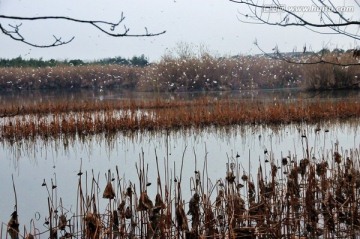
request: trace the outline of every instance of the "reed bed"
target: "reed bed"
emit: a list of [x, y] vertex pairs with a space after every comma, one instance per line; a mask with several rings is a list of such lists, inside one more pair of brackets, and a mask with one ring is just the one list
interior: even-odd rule
[[3, 110], [3, 116], [1, 120], [0, 136], [2, 140], [8, 140], [33, 139], [37, 137], [46, 138], [57, 138], [77, 135], [82, 136], [104, 133], [110, 135], [119, 132], [152, 131], [162, 130], [199, 129], [212, 126], [228, 126], [242, 124], [273, 124], [277, 125], [300, 122], [315, 123], [324, 120], [346, 119], [360, 117], [360, 103], [352, 100], [322, 101], [312, 102], [314, 101], [297, 100], [288, 102], [282, 101], [252, 101], [216, 100], [208, 98], [203, 98], [198, 100], [188, 101], [169, 101], [165, 100], [143, 101], [97, 102], [63, 103], [55, 104], [49, 103], [45, 104], [17, 106], [9, 106]]
[[[356, 64], [358, 65], [342, 66], [336, 65], [323, 63], [319, 65], [303, 65], [304, 76], [304, 80], [302, 85], [304, 89], [316, 90], [337, 89], [349, 89], [353, 88], [355, 89], [359, 88], [360, 72], [359, 62], [353, 57], [349, 54], [340, 54], [333, 53], [329, 54], [325, 54], [321, 59], [328, 62], [332, 62], [346, 64]], [[311, 57], [308, 61], [316, 61], [316, 57]]]
[[94, 65], [60, 66], [40, 68], [20, 67], [0, 67], [0, 91], [14, 91], [48, 89], [111, 89], [115, 88], [151, 92], [182, 92], [260, 89], [290, 88], [301, 87], [311, 90], [323, 89], [354, 88], [358, 89], [358, 82], [360, 78], [360, 69], [357, 65], [340, 67], [329, 64], [305, 64], [311, 62], [317, 62], [324, 60], [338, 64], [358, 64], [352, 52], [342, 53], [330, 53], [322, 54], [312, 53], [289, 57], [285, 58], [294, 64], [264, 56], [250, 56], [216, 57], [207, 52], [188, 52], [188, 54], [172, 54], [164, 55], [160, 61], [143, 67], [120, 65]]
[[[210, 179], [207, 174], [207, 161], [205, 157], [202, 169], [195, 168], [192, 178], [182, 178], [184, 156], [181, 162], [180, 171], [168, 170], [171, 166], [165, 158], [163, 164], [156, 158], [157, 177], [150, 179], [148, 175], [149, 165], [145, 163], [144, 153], [141, 154], [136, 165], [138, 182], [125, 181], [118, 167], [109, 170], [105, 175], [105, 183], [100, 183], [100, 175], [81, 171], [81, 166], [78, 173], [76, 211], [71, 213], [63, 207], [62, 198], [56, 198], [57, 192], [56, 180], [49, 182], [44, 181], [42, 185], [48, 193], [48, 213], [42, 230], [33, 220], [29, 229], [20, 230], [18, 211], [14, 211], [7, 224], [2, 223], [0, 238], [122, 238], [281, 238], [358, 238], [360, 234], [360, 211], [359, 207], [360, 177], [360, 157], [358, 149], [342, 150], [336, 144], [326, 152], [318, 157], [312, 155], [306, 135], [302, 135], [304, 154], [300, 156], [289, 153], [284, 158], [275, 159], [272, 152], [264, 152], [264, 161], [260, 162], [256, 175], [242, 167], [241, 161], [248, 156], [243, 155], [229, 156], [225, 161], [223, 177], [216, 179]], [[150, 191], [156, 192], [154, 198], [150, 198]], [[17, 205], [15, 185], [14, 187], [16, 205]]]
[[31, 68], [27, 67], [21, 68], [10, 67], [4, 68], [0, 68], [0, 89], [10, 91], [48, 89], [110, 89], [117, 88], [141, 91], [160, 92], [171, 92], [225, 90], [232, 90], [264, 88], [295, 87], [299, 86], [302, 78], [302, 74], [301, 67], [265, 57], [250, 56], [228, 57], [216, 58], [207, 53], [200, 56], [193, 55], [185, 57], [169, 56], [164, 56], [160, 62], [143, 67], [116, 65], [94, 65], [72, 66], [60, 66], [41, 68]]
[[[164, 108], [178, 108], [190, 106], [197, 106], [201, 107], [215, 104], [218, 101], [210, 99], [212, 97], [204, 97], [194, 100], [165, 100], [158, 98], [154, 100], [135, 100], [131, 99], [119, 100], [74, 100], [60, 99], [53, 102], [19, 102], [11, 104], [5, 102], [0, 104], [0, 117], [9, 117], [17, 115], [22, 115], [33, 114], [40, 115], [53, 113], [54, 114], [70, 112], [89, 112], [100, 111], [123, 110], [157, 109]], [[228, 104], [232, 101], [224, 99], [220, 103]]]

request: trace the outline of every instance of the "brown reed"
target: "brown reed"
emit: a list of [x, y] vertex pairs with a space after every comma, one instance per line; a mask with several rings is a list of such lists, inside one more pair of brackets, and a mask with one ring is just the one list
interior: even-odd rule
[[[358, 78], [360, 74], [358, 66], [343, 67], [330, 64], [318, 64], [314, 65], [298, 64], [293, 64], [263, 56], [250, 56], [216, 57], [206, 52], [199, 54], [193, 53], [186, 55], [165, 55], [159, 62], [151, 64], [145, 67], [139, 67], [119, 65], [95, 65], [73, 66], [63, 66], [40, 68], [0, 68], [0, 90], [9, 91], [52, 89], [111, 89], [116, 88], [152, 92], [220, 91], [231, 90], [260, 89], [288, 88], [301, 87], [312, 90], [321, 89], [348, 88], [358, 88]], [[353, 64], [358, 62], [349, 51], [349, 53], [307, 54], [289, 59], [294, 62], [318, 62], [322, 60], [343, 64]]]
[[[119, 171], [116, 166], [116, 176], [106, 183], [103, 195], [109, 195], [102, 199], [98, 188], [100, 184], [99, 178], [94, 175], [79, 173], [77, 211], [69, 220], [57, 209], [62, 207], [52, 195], [53, 186], [48, 189], [49, 197], [49, 216], [46, 224], [50, 233], [50, 238], [74, 238], [222, 238], [354, 238], [360, 234], [360, 210], [359, 206], [360, 174], [359, 154], [358, 149], [350, 149], [347, 154], [340, 153], [337, 146], [318, 158], [300, 158], [295, 155], [286, 157], [288, 162], [275, 165], [277, 160], [270, 155], [269, 161], [261, 163], [256, 178], [248, 172], [240, 173], [241, 166], [235, 157], [230, 157], [223, 178], [218, 179], [210, 188], [205, 185], [212, 180], [200, 174], [206, 174], [206, 168], [201, 172], [195, 168], [194, 175], [190, 180], [194, 188], [191, 196], [187, 198], [188, 203], [182, 200], [183, 181], [157, 178], [157, 192], [154, 204], [148, 195], [146, 188], [151, 186], [147, 177], [147, 167], [142, 154], [138, 168], [139, 183], [137, 186], [130, 181], [127, 185], [119, 176]], [[11, 238], [17, 238], [19, 230], [14, 234], [14, 219], [18, 223], [17, 215], [13, 214], [8, 224], [8, 232]], [[109, 200], [104, 212], [100, 212], [99, 200]], [[39, 238], [44, 233], [34, 229], [33, 237]], [[270, 172], [263, 171], [262, 165], [271, 164]], [[172, 186], [176, 193], [172, 197], [171, 190]], [[109, 169], [108, 176], [113, 175]], [[184, 213], [187, 206], [188, 214]]]
[[34, 139], [38, 137], [46, 139], [76, 135], [83, 136], [104, 133], [111, 135], [120, 132], [151, 131], [187, 129], [189, 128], [198, 129], [211, 126], [217, 126], [221, 127], [242, 124], [271, 124], [275, 125], [304, 122], [309, 123], [318, 123], [323, 120], [333, 120], [355, 118], [360, 116], [360, 102], [352, 100], [320, 101], [295, 100], [290, 102], [284, 101], [245, 101], [225, 99], [220, 101], [209, 98], [202, 98], [191, 101], [169, 101], [165, 100], [143, 101], [134, 101], [106, 102], [90, 104], [92, 102], [78, 103], [41, 104], [35, 109], [36, 105], [24, 106], [22, 108], [9, 106], [3, 110], [3, 117], [1, 122], [0, 135], [2, 140]]

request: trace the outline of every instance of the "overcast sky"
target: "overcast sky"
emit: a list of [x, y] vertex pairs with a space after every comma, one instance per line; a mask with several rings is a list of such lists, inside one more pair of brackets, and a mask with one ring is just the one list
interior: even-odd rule
[[[53, 34], [65, 40], [75, 36], [73, 42], [64, 46], [44, 49], [34, 48], [12, 40], [1, 33], [0, 38], [1, 45], [0, 58], [11, 58], [21, 56], [26, 58], [63, 59], [78, 59], [89, 60], [119, 56], [128, 58], [137, 55], [143, 54], [152, 61], [156, 61], [170, 49], [174, 49], [178, 43], [185, 42], [197, 46], [202, 45], [207, 47], [211, 53], [219, 55], [254, 54], [259, 52], [253, 43], [256, 38], [261, 47], [269, 52], [277, 44], [281, 51], [291, 51], [295, 48], [301, 50], [305, 43], [308, 48], [318, 51], [324, 46], [330, 48], [352, 48], [359, 43], [349, 38], [333, 35], [320, 35], [305, 29], [296, 27], [286, 28], [246, 24], [241, 22], [237, 19], [238, 12], [247, 11], [244, 6], [224, 0], [60, 0], [0, 0], [0, 14], [7, 15], [28, 16], [61, 15], [76, 18], [112, 21], [117, 21], [123, 11], [126, 18], [124, 22], [132, 34], [145, 34], [144, 26], [154, 33], [166, 30], [165, 34], [160, 36], [147, 38], [113, 38], [105, 35], [90, 26], [61, 21], [24, 22], [20, 29], [23, 35], [31, 42], [40, 44], [53, 43]], [[8, 23], [15, 24], [20, 22], [0, 20], [5, 27]], [[310, 1], [296, 1], [296, 4], [309, 4]], [[360, 16], [357, 6], [354, 14], [356, 17]], [[337, 0], [338, 5], [343, 5], [345, 1]], [[283, 1], [294, 4], [295, 1]], [[354, 3], [350, 1], [346, 4]]]

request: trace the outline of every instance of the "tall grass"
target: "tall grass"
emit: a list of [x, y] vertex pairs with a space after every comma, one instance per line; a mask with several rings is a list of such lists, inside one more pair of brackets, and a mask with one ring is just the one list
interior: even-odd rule
[[90, 66], [69, 66], [57, 67], [35, 68], [0, 68], [0, 86], [1, 90], [23, 90], [46, 89], [64, 89], [95, 88], [99, 89], [106, 88], [112, 88], [116, 87], [126, 89], [134, 89], [142, 67], [122, 66], [116, 66], [108, 65], [104, 66], [100, 65], [92, 65]]
[[[304, 65], [303, 67], [304, 75], [303, 88], [311, 90], [318, 90], [341, 89], [358, 89], [360, 85], [360, 65], [350, 66], [341, 66], [323, 63], [316, 65]], [[343, 63], [356, 63], [357, 61], [353, 57], [351, 53], [339, 54], [331, 53], [324, 56], [323, 55], [323, 59], [330, 62]]]
[[224, 57], [216, 58], [206, 53], [199, 56], [192, 55], [179, 57], [171, 56], [166, 56], [158, 63], [149, 68], [147, 72], [141, 76], [138, 86], [139, 90], [149, 91], [198, 91], [221, 90], [230, 90], [268, 88], [297, 87], [301, 76], [299, 67], [264, 57], [251, 57], [243, 56], [226, 58]]
[[[307, 65], [299, 64], [291, 64], [284, 61], [279, 61], [263, 56], [216, 57], [208, 53], [204, 52], [200, 54], [191, 53], [180, 55], [171, 54], [163, 56], [159, 62], [143, 67], [116, 65], [61, 66], [42, 68], [0, 68], [0, 90], [66, 89], [93, 88], [98, 89], [117, 88], [141, 91], [166, 92], [225, 90], [237, 90], [267, 88], [302, 87], [309, 89], [358, 88], [357, 82], [360, 77], [360, 71], [358, 66], [341, 67], [328, 64]], [[338, 55], [330, 53], [322, 57], [331, 61], [352, 63], [357, 62], [349, 52]], [[307, 55], [303, 61], [310, 61], [319, 59], [317, 55]], [[294, 61], [299, 59], [294, 57]]]

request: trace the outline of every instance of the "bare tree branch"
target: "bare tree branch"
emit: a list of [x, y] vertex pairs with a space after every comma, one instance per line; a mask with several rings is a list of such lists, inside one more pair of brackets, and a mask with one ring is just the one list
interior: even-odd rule
[[3, 33], [4, 34], [8, 36], [14, 40], [22, 42], [26, 44], [34, 47], [45, 48], [54, 47], [70, 43], [75, 37], [73, 37], [70, 39], [66, 41], [61, 40], [61, 38], [57, 38], [56, 36], [53, 36], [55, 40], [54, 41], [53, 43], [45, 45], [40, 45], [32, 43], [26, 40], [19, 31], [19, 28], [21, 25], [22, 24], [14, 26], [10, 25], [8, 26], [14, 30], [6, 30], [0, 23], [0, 29]]
[[[316, 23], [308, 21], [296, 14], [288, 10], [287, 10], [280, 5], [276, 4], [276, 7], [265, 5], [258, 5], [254, 3], [251, 1], [244, 1], [228, 0], [235, 3], [245, 4], [252, 7], [264, 10], [265, 9], [270, 10], [267, 12], [271, 12], [271, 10], [275, 8], [294, 17], [294, 18], [298, 20], [297, 22], [283, 22], [285, 21], [277, 22], [269, 22], [265, 20], [262, 17], [260, 20], [260, 15], [256, 14], [255, 18], [267, 24], [282, 26], [304, 26], [306, 25], [316, 27], [324, 28], [338, 26], [338, 27], [352, 25], [360, 25], [360, 21], [349, 21], [337, 23], [334, 22], [325, 24], [327, 23], [320, 24], [322, 23]], [[344, 17], [341, 14], [342, 18]], [[340, 14], [339, 12], [336, 13]]]
[[[118, 26], [122, 24], [125, 18], [122, 12], [120, 18], [118, 22], [114, 22], [98, 20], [86, 20], [68, 17], [62, 16], [51, 16], [29, 17], [22, 17], [16, 16], [0, 15], [0, 20], [3, 19], [21, 21], [30, 21], [53, 20], [61, 20], [73, 22], [83, 24], [90, 25], [94, 27], [106, 35], [113, 37], [148, 37], [157, 36], [165, 33], [167, 31], [156, 32], [158, 33], [150, 33], [145, 26], [145, 33], [139, 34], [129, 34], [130, 30], [131, 29], [123, 25], [125, 29], [119, 32], [115, 32]], [[74, 40], [74, 36], [67, 40], [63, 40], [59, 37], [54, 36], [54, 42], [47, 44], [42, 45], [33, 43], [26, 40], [26, 38], [21, 34], [20, 29], [22, 23], [15, 25], [9, 25], [5, 28], [0, 22], [0, 29], [3, 34], [7, 36], [16, 41], [19, 41], [31, 46], [41, 48], [46, 48], [59, 46], [67, 44]]]
[[268, 53], [263, 50], [259, 45], [257, 41], [255, 41], [254, 44], [262, 53], [263, 55], [272, 59], [274, 59], [284, 61], [291, 64], [311, 65], [320, 64], [328, 64], [345, 67], [352, 66], [359, 66], [360, 62], [356, 62], [356, 59], [353, 60], [353, 62], [349, 62], [345, 63], [338, 61], [340, 60], [333, 61], [329, 61], [323, 58], [323, 54], [312, 53], [310, 52], [300, 55], [298, 57], [288, 56], [285, 54], [280, 52], [280, 51], [277, 45], [273, 49], [273, 53]]
[[[340, 7], [346, 7], [344, 6], [337, 7], [331, 0], [326, 1], [322, 0], [312, 0], [308, 1], [313, 5], [303, 6], [290, 6], [283, 4], [277, 0], [268, 1], [242, 0], [228, 0], [231, 2], [247, 6], [249, 10], [248, 13], [238, 10], [238, 19], [242, 22], [252, 24], [260, 24], [274, 26], [287, 27], [294, 26], [303, 27], [316, 33], [333, 35], [333, 34], [346, 36], [357, 41], [360, 40], [360, 23], [359, 19], [354, 19], [355, 15], [349, 17]], [[358, 56], [359, 49], [353, 49], [354, 62], [343, 62], [335, 61], [333, 62], [326, 60], [321, 56], [314, 58], [315, 52], [311, 59], [289, 57], [285, 54], [280, 53], [277, 47], [274, 48], [275, 52], [270, 54], [266, 53], [256, 42], [255, 44], [262, 53], [269, 57], [295, 64], [317, 64], [321, 63], [330, 64], [341, 66], [350, 66], [359, 65]], [[319, 12], [318, 19], [314, 18], [309, 19], [305, 17], [305, 12], [301, 13], [301, 10], [311, 10]], [[350, 7], [349, 2], [345, 2], [350, 9], [360, 9], [360, 4], [355, 0], [354, 1], [354, 5]], [[296, 4], [296, 2], [291, 2], [287, 1], [286, 4]]]
[[[316, 22], [308, 20], [296, 13], [288, 9], [277, 1], [273, 0], [270, 4], [260, 4], [256, 3], [252, 0], [228, 0], [231, 2], [246, 5], [248, 6], [252, 15], [245, 14], [241, 14], [241, 15], [251, 19], [255, 22], [264, 24], [284, 27], [293, 26], [320, 28], [329, 28], [337, 33], [342, 34], [360, 41], [360, 35], [357, 33], [352, 33], [347, 31], [341, 28], [349, 26], [360, 26], [360, 20], [351, 20], [345, 17], [344, 14], [337, 10], [333, 3], [325, 4], [325, 1], [318, 0], [321, 4], [321, 6], [317, 4], [313, 1], [314, 6], [318, 8], [320, 12], [320, 17], [319, 22]], [[269, 16], [276, 10], [277, 13], [282, 13], [286, 15], [279, 21], [274, 20]], [[334, 17], [327, 12], [330, 12], [341, 19], [335, 23]], [[322, 10], [323, 9], [328, 9], [328, 11]]]

